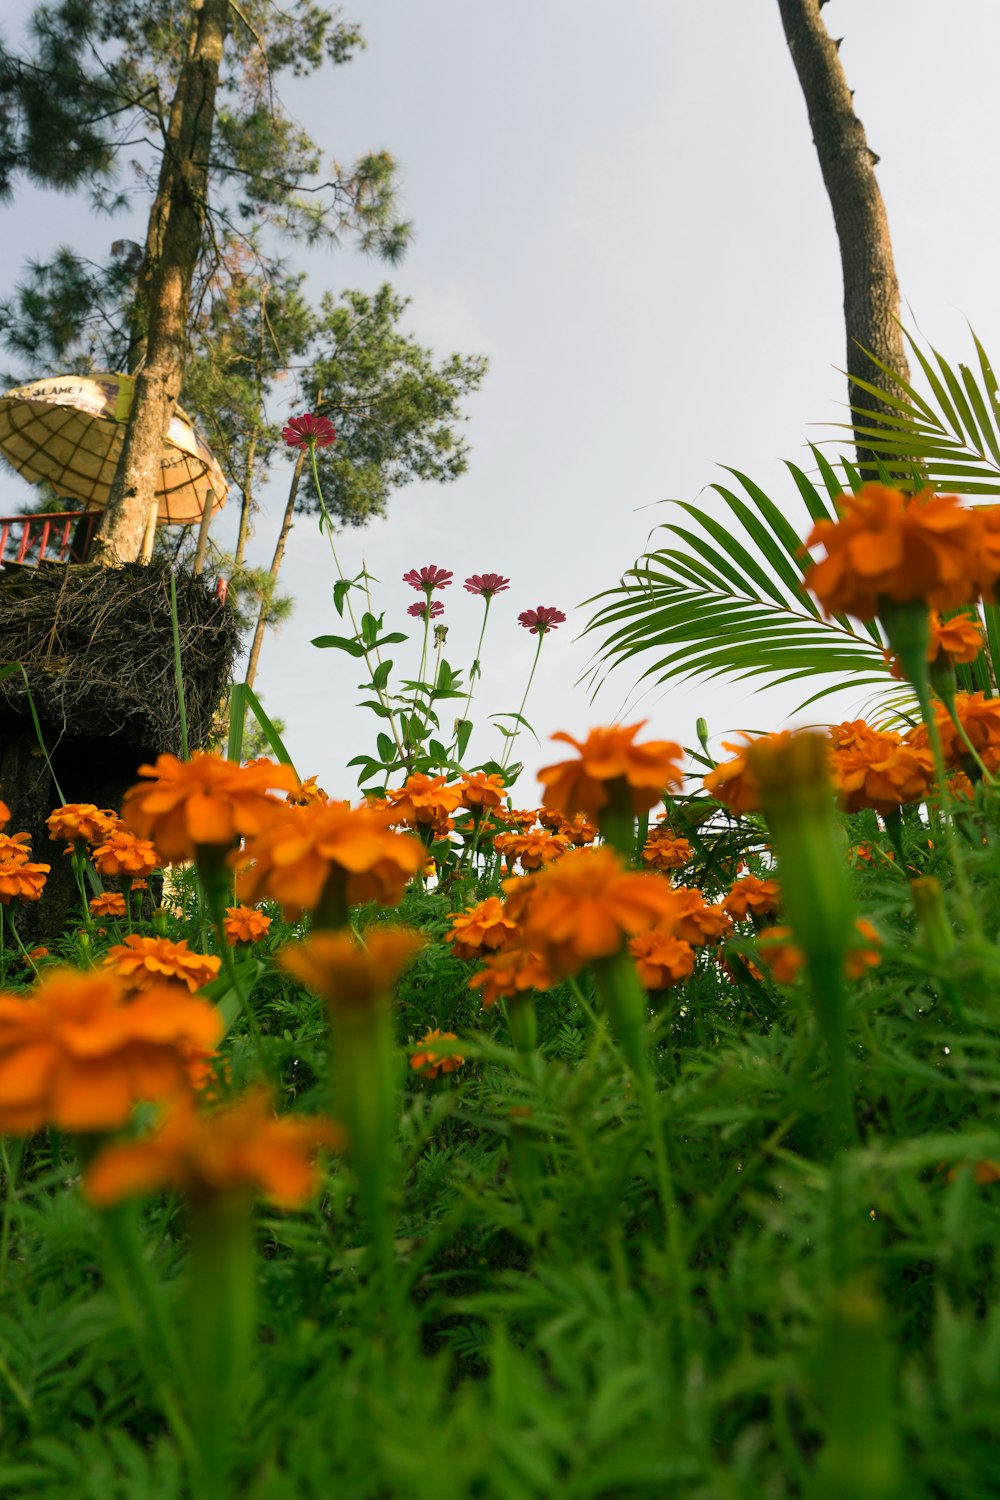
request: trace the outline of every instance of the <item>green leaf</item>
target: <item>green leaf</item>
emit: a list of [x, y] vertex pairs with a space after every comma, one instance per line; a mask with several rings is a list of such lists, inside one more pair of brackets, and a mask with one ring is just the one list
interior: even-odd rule
[[227, 747], [227, 760], [237, 764], [241, 762], [247, 701], [246, 696], [246, 683], [235, 683], [231, 685], [229, 708], [229, 729]]
[[335, 608], [339, 617], [343, 617], [345, 601], [352, 584], [351, 580], [342, 578], [337, 580], [334, 584], [333, 589], [333, 600]]
[[393, 666], [393, 661], [389, 659], [382, 662], [378, 665], [373, 673], [371, 686], [377, 691], [382, 691], [386, 685]]
[[368, 756], [363, 755], [354, 758], [347, 762], [347, 767], [359, 766], [363, 768], [357, 779], [357, 785], [361, 786], [365, 781], [383, 773], [385, 769], [384, 765]]
[[355, 638], [348, 638], [332, 635], [323, 635], [312, 639], [311, 644], [321, 649], [333, 648], [344, 651], [356, 659], [364, 658], [366, 648]]
[[474, 727], [473, 720], [462, 719], [458, 722], [456, 733], [456, 757], [461, 761], [464, 757]]
[[262, 707], [258, 698], [248, 684], [244, 683], [244, 694], [247, 702], [277, 759], [294, 770], [293, 762], [276, 728]]
[[[694, 530], [667, 522], [660, 530], [687, 544], [687, 551], [672, 545], [646, 554], [625, 576], [621, 584], [590, 601], [601, 606], [585, 630], [600, 633], [603, 642], [587, 675], [596, 692], [610, 669], [642, 658], [641, 682], [720, 677], [780, 683], [836, 676], [835, 691], [846, 676], [889, 680], [882, 656], [883, 639], [876, 624], [856, 626], [844, 617], [826, 620], [803, 584], [802, 571], [810, 559], [802, 555], [798, 533], [772, 499], [737, 470], [730, 469], [749, 498], [721, 485], [713, 486], [729, 506], [730, 526], [723, 526], [690, 504], [682, 508], [711, 538], [711, 544]], [[788, 468], [811, 519], [831, 519], [828, 503], [802, 471], [790, 463]], [[816, 457], [829, 492], [840, 495], [845, 487], [826, 460]]]

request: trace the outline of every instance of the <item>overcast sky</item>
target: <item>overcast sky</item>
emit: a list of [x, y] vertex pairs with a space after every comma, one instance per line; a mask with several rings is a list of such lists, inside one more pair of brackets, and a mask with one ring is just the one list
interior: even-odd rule
[[[399, 161], [404, 213], [415, 221], [415, 240], [402, 266], [391, 270], [345, 251], [292, 257], [308, 268], [312, 295], [389, 280], [412, 301], [408, 326], [438, 352], [486, 353], [492, 368], [468, 406], [469, 471], [457, 484], [414, 486], [394, 496], [388, 518], [340, 540], [348, 572], [365, 563], [383, 583], [376, 602], [395, 628], [416, 596], [400, 579], [406, 569], [434, 562], [457, 575], [445, 593], [449, 661], [465, 669], [475, 643], [480, 607], [460, 586], [470, 572], [499, 571], [513, 582], [494, 604], [470, 759], [498, 754], [501, 741], [486, 716], [518, 707], [535, 642], [515, 621], [520, 610], [543, 603], [565, 609], [568, 623], [547, 638], [528, 713], [542, 742], [519, 745], [528, 767], [516, 800], [534, 799], [533, 770], [559, 755], [546, 739], [557, 728], [578, 734], [617, 717], [638, 673], [619, 668], [592, 705], [577, 682], [592, 653], [583, 600], [613, 585], [644, 548], [668, 498], [694, 499], [730, 463], [759, 481], [799, 527], [805, 519], [781, 459], [804, 461], [801, 444], [844, 416], [842, 288], [835, 232], [775, 0], [628, 0], [612, 7], [589, 0], [514, 0], [501, 8], [475, 0], [357, 0], [346, 12], [363, 24], [369, 48], [351, 64], [310, 81], [285, 80], [283, 100], [329, 155], [347, 162], [365, 150], [387, 148]], [[996, 181], [1000, 12], [994, 0], [833, 0], [824, 8], [874, 151], [910, 323], [955, 360], [968, 358], [968, 320], [991, 352], [1000, 347]], [[310, 646], [310, 637], [339, 628], [331, 605], [332, 566], [312, 520], [300, 518], [291, 537], [282, 584], [297, 599], [293, 617], [266, 642], [257, 684], [267, 709], [287, 722], [287, 742], [302, 775], [316, 773], [331, 793], [354, 795], [346, 760], [373, 745], [376, 723], [355, 706], [356, 664]], [[641, 699], [649, 734], [693, 743], [695, 717], [705, 715], [713, 733], [779, 726], [797, 696], [717, 682], [664, 685]], [[22, 191], [2, 213], [0, 292], [13, 286], [24, 260], [68, 239], [97, 251], [127, 230], [87, 220], [81, 203]], [[269, 562], [284, 499], [279, 489], [256, 525], [252, 559]], [[417, 634], [396, 662], [415, 671]], [[848, 712], [866, 698], [862, 688], [829, 710]], [[2, 486], [11, 511], [23, 496], [9, 477]]]

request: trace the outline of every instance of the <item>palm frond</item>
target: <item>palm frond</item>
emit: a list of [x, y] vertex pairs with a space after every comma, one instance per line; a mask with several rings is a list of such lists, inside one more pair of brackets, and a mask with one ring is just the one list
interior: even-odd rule
[[930, 394], [922, 394], [914, 384], [867, 351], [872, 362], [886, 377], [884, 384], [855, 379], [855, 385], [878, 398], [884, 410], [873, 427], [871, 411], [856, 406], [851, 409], [858, 425], [835, 424], [857, 435], [870, 451], [889, 463], [902, 458], [913, 464], [915, 484], [970, 496], [1000, 495], [1000, 392], [990, 359], [974, 331], [970, 331], [975, 350], [977, 370], [963, 363], [954, 365], [930, 344], [926, 353], [904, 327], [903, 333], [926, 381]]
[[[876, 624], [855, 625], [844, 615], [827, 620], [801, 582], [810, 560], [794, 526], [761, 487], [737, 469], [726, 469], [736, 485], [717, 483], [711, 487], [729, 509], [724, 522], [690, 502], [672, 501], [684, 518], [658, 526], [665, 543], [642, 556], [616, 586], [586, 601], [600, 606], [585, 629], [604, 638], [585, 677], [596, 691], [612, 669], [638, 658], [646, 659], [639, 682], [725, 677], [735, 680], [760, 679], [771, 686], [832, 676], [835, 680], [809, 693], [801, 708], [843, 687], [845, 679], [858, 686], [891, 684], [883, 656], [884, 640]], [[802, 531], [811, 519], [833, 518], [831, 499], [862, 482], [846, 463], [842, 480], [824, 456], [813, 449], [826, 497], [796, 464], [786, 465], [806, 510]]]
[[[638, 681], [656, 683], [721, 677], [773, 686], [808, 680], [813, 689], [796, 712], [847, 686], [878, 688], [870, 702], [890, 714], [909, 711], [906, 691], [890, 676], [883, 656], [884, 638], [877, 624], [825, 618], [801, 582], [810, 559], [795, 528], [767, 493], [737, 469], [727, 469], [735, 483], [710, 486], [729, 508], [724, 521], [688, 502], [668, 502], [683, 514], [657, 528], [664, 542], [641, 557], [616, 586], [585, 602], [599, 606], [584, 631], [603, 638], [583, 678], [596, 693], [612, 669], [636, 660], [645, 663]], [[925, 486], [972, 496], [1000, 495], [1000, 389], [988, 355], [973, 331], [975, 362], [953, 366], [931, 345], [928, 354], [903, 330], [928, 389], [924, 392], [872, 355], [885, 384], [855, 383], [879, 398], [885, 413], [873, 427], [871, 413], [854, 407], [855, 426], [841, 425], [869, 449], [881, 480], [915, 490]], [[786, 465], [806, 514], [802, 525], [834, 516], [831, 503], [846, 490], [858, 491], [866, 476], [841, 455], [837, 467], [813, 444], [817, 482], [793, 462]], [[997, 692], [996, 664], [1000, 664], [1000, 609], [990, 602], [981, 606], [987, 646], [974, 663], [958, 667], [959, 686], [966, 691]]]

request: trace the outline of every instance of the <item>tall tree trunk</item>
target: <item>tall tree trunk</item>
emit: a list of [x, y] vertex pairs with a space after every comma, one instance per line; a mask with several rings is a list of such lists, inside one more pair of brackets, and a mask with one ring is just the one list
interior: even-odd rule
[[217, 89], [228, 20], [229, 0], [195, 0], [193, 31], [171, 109], [156, 197], [151, 210], [143, 265], [139, 280], [139, 305], [129, 357], [137, 362], [133, 400], [110, 496], [95, 539], [94, 557], [105, 564], [137, 559], [157, 482], [164, 437], [178, 399], [185, 363], [190, 292], [201, 247]]
[[[843, 276], [849, 403], [866, 415], [854, 418], [856, 425], [874, 426], [890, 408], [855, 383], [860, 378], [876, 384], [885, 379], [864, 351], [868, 351], [908, 379], [905, 345], [899, 323], [899, 291], [886, 212], [874, 170], [878, 157], [870, 150], [839, 58], [839, 41], [832, 40], [819, 14], [823, 0], [778, 0], [784, 31], [806, 103], [811, 128], [838, 235]], [[871, 472], [874, 458], [862, 440], [857, 442], [858, 465]]]
[[306, 456], [304, 449], [299, 454], [293, 471], [288, 499], [269, 573], [270, 591], [268, 598], [263, 601], [259, 612], [247, 665], [245, 680], [248, 686], [253, 687], [268, 616], [268, 604], [275, 588], [288, 537], [293, 524], [295, 503]]
[[255, 476], [256, 449], [259, 435], [255, 431], [250, 439], [246, 454], [241, 485], [242, 499], [238, 536], [234, 556], [234, 572], [242, 567], [249, 534], [249, 527], [252, 511], [254, 507], [253, 491]]

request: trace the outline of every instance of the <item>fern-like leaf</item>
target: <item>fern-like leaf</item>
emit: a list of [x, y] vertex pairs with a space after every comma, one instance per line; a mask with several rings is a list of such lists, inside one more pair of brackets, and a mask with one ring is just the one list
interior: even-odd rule
[[[738, 489], [719, 483], [711, 486], [729, 508], [725, 524], [692, 503], [672, 502], [692, 525], [670, 520], [659, 528], [666, 543], [643, 556], [615, 587], [586, 602], [601, 606], [585, 628], [604, 637], [587, 675], [595, 692], [612, 668], [641, 657], [647, 660], [639, 681], [726, 677], [737, 680], [762, 679], [770, 686], [801, 680], [813, 686], [801, 709], [842, 688], [846, 677], [853, 686], [887, 686], [891, 682], [883, 655], [884, 640], [876, 624], [857, 625], [841, 615], [827, 620], [801, 581], [810, 560], [797, 531], [771, 498], [747, 476], [730, 468]], [[862, 481], [846, 464], [843, 482], [819, 451], [813, 448], [826, 497], [796, 464], [786, 465], [808, 515], [803, 521], [833, 518], [832, 498]], [[816, 689], [816, 677], [834, 678]]]

